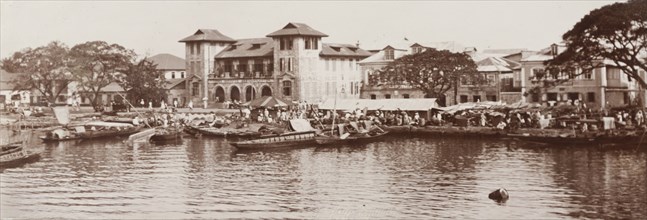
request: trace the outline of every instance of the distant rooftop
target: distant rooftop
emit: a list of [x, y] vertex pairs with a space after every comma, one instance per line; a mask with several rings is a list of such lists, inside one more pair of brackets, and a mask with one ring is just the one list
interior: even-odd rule
[[250, 57], [256, 57], [273, 56], [273, 40], [270, 38], [254, 38], [252, 39], [240, 39], [223, 50], [223, 51], [216, 55], [216, 58], [227, 58]]
[[348, 44], [323, 43], [322, 46], [322, 51], [320, 52], [320, 56], [336, 56], [357, 57], [365, 58], [372, 55], [371, 53], [358, 47], [354, 45]]
[[288, 23], [286, 26], [281, 29], [271, 33], [266, 36], [268, 37], [289, 36], [299, 35], [302, 36], [312, 36], [323, 37], [327, 37], [329, 36], [325, 34], [312, 28], [306, 24], [302, 23], [297, 23], [291, 22], [293, 23]]
[[164, 53], [162, 54], [158, 54], [154, 56], [145, 59], [156, 64], [157, 64], [157, 69], [162, 70], [184, 70], [185, 68], [185, 60], [179, 57], [170, 54]]
[[200, 29], [197, 31], [192, 35], [180, 40], [179, 42], [187, 42], [200, 41], [221, 42], [235, 42], [235, 40], [221, 33], [217, 30], [213, 29]]

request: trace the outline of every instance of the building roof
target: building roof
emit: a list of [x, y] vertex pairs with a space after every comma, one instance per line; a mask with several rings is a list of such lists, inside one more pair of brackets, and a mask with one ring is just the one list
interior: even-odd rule
[[240, 39], [234, 43], [230, 45], [221, 52], [214, 57], [218, 58], [228, 58], [251, 57], [256, 57], [273, 56], [273, 40], [270, 38], [255, 38], [253, 39]]
[[525, 48], [506, 48], [504, 49], [486, 49], [482, 51], [483, 53], [494, 54], [506, 54], [506, 56], [509, 55], [519, 53], [523, 51], [527, 51], [527, 49]]
[[480, 72], [510, 72], [516, 67], [520, 65], [520, 64], [511, 60], [505, 58], [499, 57], [495, 57], [491, 56], [493, 57], [488, 57], [476, 63], [477, 65], [477, 70]]
[[356, 57], [360, 57], [364, 58], [368, 57], [372, 55], [371, 53], [358, 47], [354, 45], [348, 44], [323, 43], [322, 44], [322, 49], [320, 53], [320, 56], [335, 56]]
[[271, 33], [266, 36], [268, 37], [289, 36], [299, 35], [302, 36], [310, 36], [327, 37], [329, 36], [325, 34], [312, 28], [306, 24], [302, 23], [297, 23], [291, 22], [281, 29]]
[[119, 84], [115, 82], [112, 82], [105, 87], [101, 89], [101, 92], [121, 92], [125, 91]]
[[[367, 58], [366, 58], [359, 62], [359, 64], [377, 63], [384, 62], [390, 62], [394, 60], [386, 60], [385, 58], [385, 54], [384, 50], [382, 50], [378, 52], [374, 54], [373, 54]], [[408, 52], [403, 50], [394, 50], [394, 58], [397, 59], [408, 54]]]
[[157, 65], [157, 69], [162, 70], [184, 70], [185, 68], [185, 60], [179, 57], [170, 54], [164, 53], [162, 54], [158, 54], [154, 56], [146, 58], [146, 60], [150, 61]]
[[411, 47], [417, 46], [421, 46], [427, 48], [433, 48], [440, 51], [441, 50], [447, 50], [454, 53], [463, 52], [465, 51], [466, 47], [461, 44], [457, 43], [453, 41], [448, 41], [444, 42], [421, 42], [412, 44]]
[[222, 42], [235, 42], [235, 40], [221, 33], [217, 30], [213, 29], [200, 29], [197, 31], [192, 35], [180, 40], [179, 42], [188, 42], [201, 41]]
[[185, 82], [186, 79], [181, 78], [179, 79], [166, 79], [167, 83], [164, 85], [165, 89], [169, 90], [181, 83]]

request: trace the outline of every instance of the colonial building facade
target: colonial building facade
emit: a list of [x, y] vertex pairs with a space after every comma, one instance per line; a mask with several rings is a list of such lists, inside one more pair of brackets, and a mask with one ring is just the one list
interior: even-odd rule
[[[640, 89], [638, 83], [630, 78], [611, 62], [603, 60], [599, 61], [599, 67], [588, 73], [581, 74], [565, 83], [558, 84], [554, 86], [537, 90], [532, 89], [544, 84], [566, 79], [570, 76], [565, 74], [561, 74], [553, 76], [541, 77], [539, 76], [544, 75], [545, 61], [551, 60], [558, 53], [565, 48], [554, 43], [553, 45], [538, 52], [524, 54], [520, 61], [521, 65], [520, 72], [521, 86], [522, 92], [527, 95], [523, 97], [526, 102], [541, 104], [545, 106], [550, 106], [568, 103], [572, 103], [576, 100], [585, 103], [588, 107], [598, 109], [619, 107], [644, 103], [644, 91]], [[643, 70], [639, 73], [643, 78], [647, 75]]]
[[179, 41], [186, 44], [187, 85], [190, 98], [196, 101], [207, 100], [211, 104], [219, 102], [232, 101], [245, 102], [263, 96], [274, 96], [289, 101], [305, 101], [309, 103], [317, 103], [337, 96], [343, 98], [359, 98], [360, 90], [361, 73], [357, 63], [371, 54], [355, 45], [323, 43], [321, 38], [329, 36], [301, 23], [290, 23], [281, 29], [269, 34], [264, 38], [242, 39], [235, 40], [215, 30], [202, 29]]
[[164, 103], [173, 103], [178, 102], [179, 106], [183, 106], [187, 104], [188, 100], [188, 94], [186, 90], [186, 77], [187, 77], [185, 65], [185, 60], [176, 56], [169, 54], [158, 54], [154, 56], [147, 58], [146, 59], [152, 62], [157, 65], [156, 68], [162, 72], [161, 78], [166, 81], [165, 88], [167, 92], [167, 99]]

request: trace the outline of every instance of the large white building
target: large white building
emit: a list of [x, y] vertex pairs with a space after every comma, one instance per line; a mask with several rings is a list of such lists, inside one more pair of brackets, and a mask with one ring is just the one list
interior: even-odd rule
[[242, 39], [233, 39], [215, 30], [202, 29], [179, 41], [186, 44], [187, 85], [190, 98], [197, 102], [206, 97], [210, 103], [236, 100], [243, 102], [262, 96], [275, 96], [290, 101], [306, 101], [310, 103], [317, 103], [336, 96], [340, 98], [359, 98], [360, 91], [361, 73], [358, 62], [372, 54], [355, 45], [349, 44], [323, 43], [322, 38], [329, 36], [305, 24], [299, 23], [289, 23], [282, 28], [269, 34], [264, 38]]

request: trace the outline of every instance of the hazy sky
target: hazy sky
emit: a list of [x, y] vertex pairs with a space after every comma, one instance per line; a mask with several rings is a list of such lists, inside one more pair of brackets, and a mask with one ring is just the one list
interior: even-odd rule
[[404, 36], [410, 40], [426, 42], [437, 41], [455, 41], [466, 46], [474, 46], [481, 50], [491, 48], [525, 48], [537, 50], [559, 41], [562, 35], [591, 10], [612, 3], [608, 1], [393, 1], [309, 1], [305, 2], [289, 1], [244, 1], [240, 2], [218, 1], [103, 1], [99, 2], [83, 1], [33, 1], [21, 2], [0, 0], [0, 57], [4, 58], [23, 48], [41, 46], [58, 39], [70, 46], [87, 41], [101, 40], [131, 48], [141, 56], [170, 53], [184, 58], [184, 46], [177, 41], [201, 28], [216, 29], [233, 38], [259, 38], [281, 28], [289, 22], [302, 22], [330, 36], [322, 41], [330, 43], [354, 43], [359, 41], [363, 49], [381, 49], [390, 42], [403, 40]]

